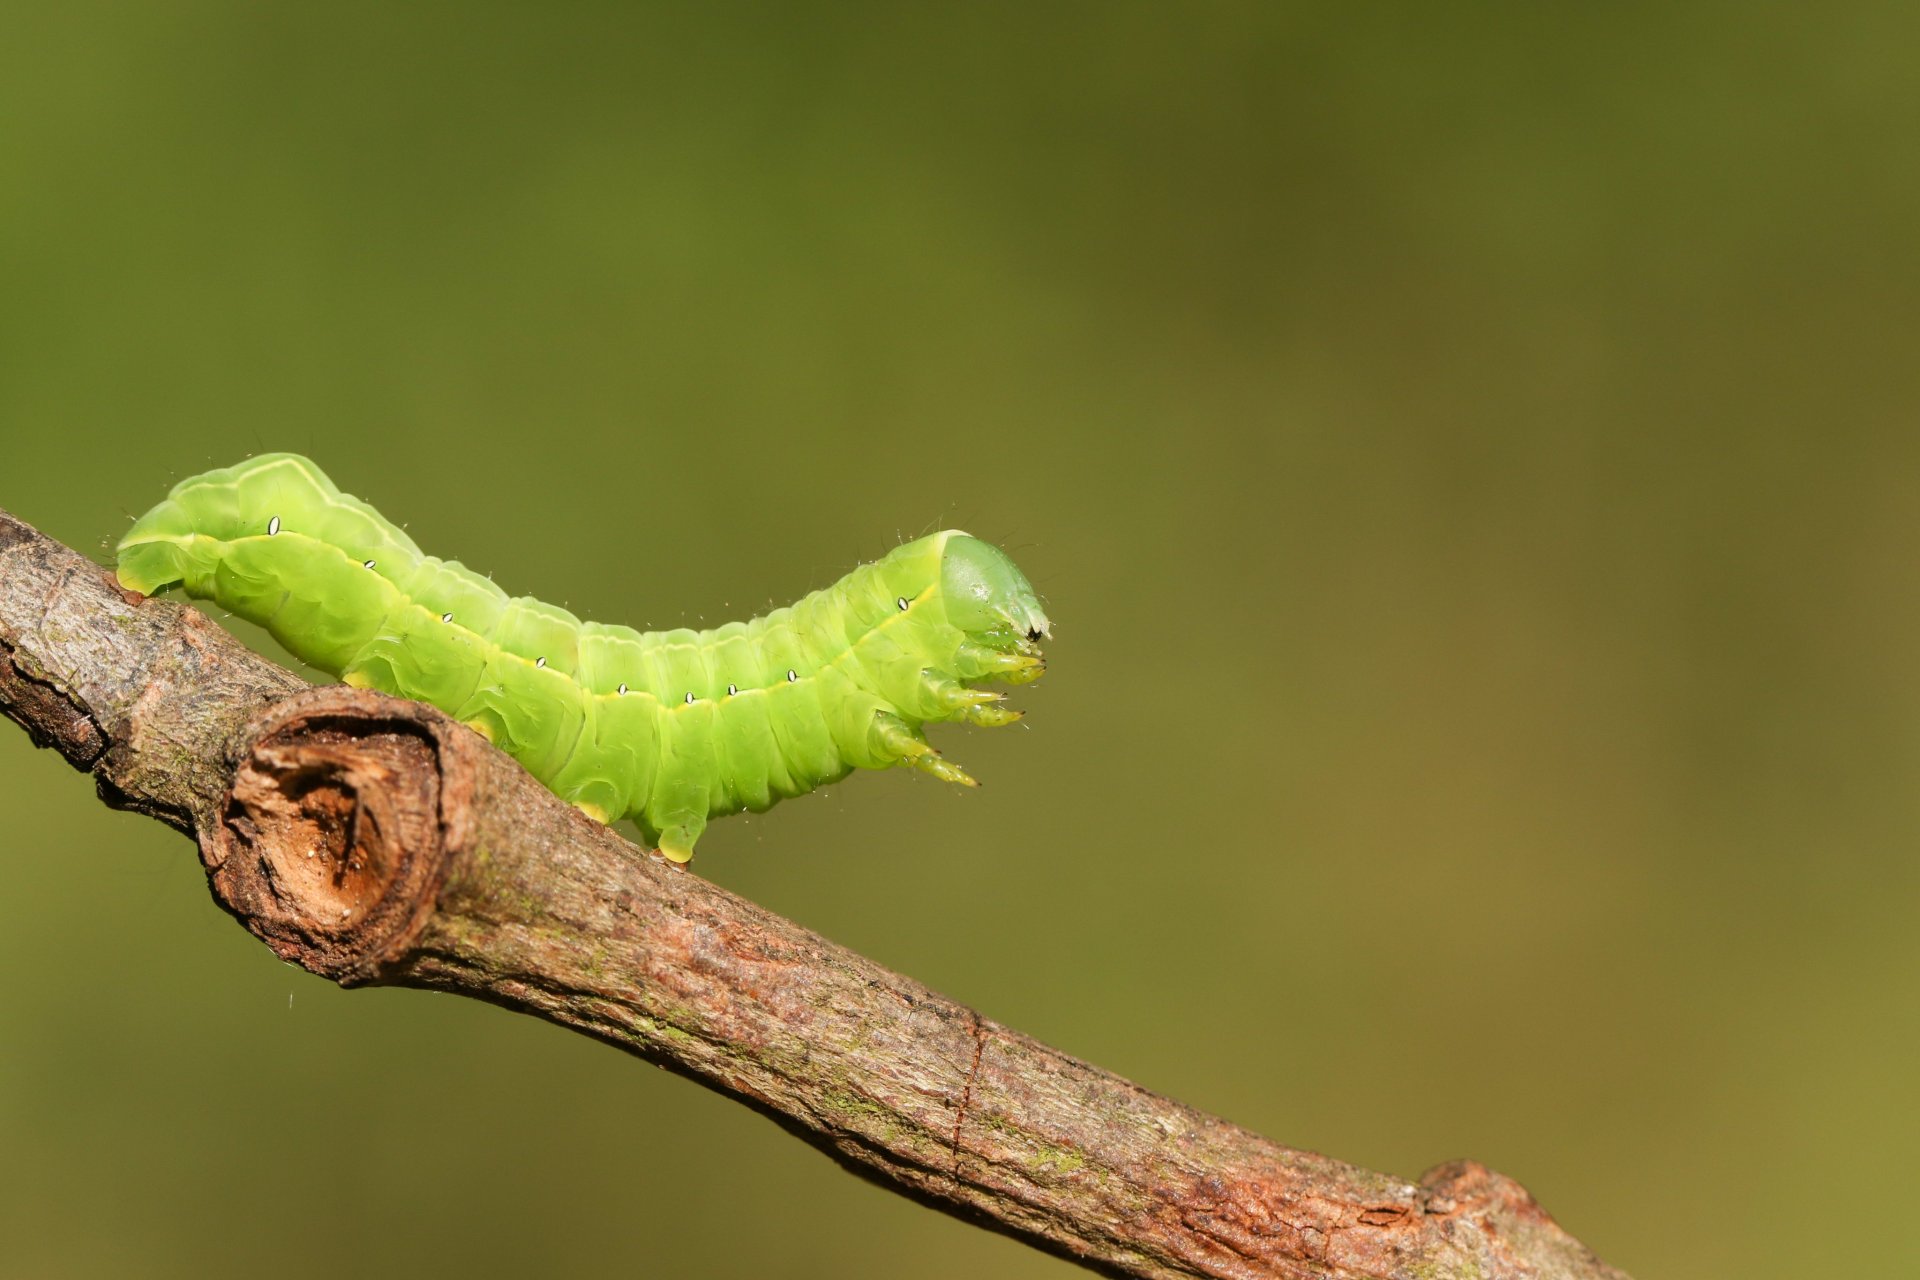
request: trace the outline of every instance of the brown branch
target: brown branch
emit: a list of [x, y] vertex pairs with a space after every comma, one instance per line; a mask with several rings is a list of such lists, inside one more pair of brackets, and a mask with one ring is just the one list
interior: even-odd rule
[[1281, 1146], [1059, 1053], [650, 855], [568, 807], [471, 731], [423, 705], [339, 687], [313, 688], [247, 651], [195, 610], [123, 594], [100, 568], [0, 511], [0, 709], [94, 778], [106, 803], [147, 813], [196, 836], [216, 900], [282, 957], [346, 985], [377, 983], [458, 991], [569, 1026], [740, 1098], [856, 1171], [900, 1192], [1110, 1274], [1149, 1277], [1528, 1277], [1543, 1280], [1624, 1280], [1555, 1224], [1515, 1182], [1468, 1162], [1440, 1166], [1416, 1184]]

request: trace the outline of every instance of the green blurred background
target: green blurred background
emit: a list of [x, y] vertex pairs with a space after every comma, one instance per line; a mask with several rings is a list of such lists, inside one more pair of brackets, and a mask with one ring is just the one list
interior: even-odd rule
[[[1902, 1273], [1919, 1127], [1917, 873], [1920, 296], [1920, 15], [1897, 6], [1528, 5], [73, 5], [0, 9], [0, 504], [95, 555], [177, 478], [266, 449], [304, 450], [436, 550], [591, 617], [659, 626], [716, 621], [798, 595], [910, 535], [959, 524], [1012, 549], [1062, 625], [1026, 728], [940, 739], [988, 785], [967, 795], [906, 775], [867, 776], [708, 834], [698, 871], [1051, 1043], [1284, 1141], [1404, 1174], [1469, 1155], [1522, 1179], [1569, 1229], [1638, 1278]], [[442, 1274], [1041, 1277], [1072, 1268], [864, 1185], [746, 1109], [575, 1035], [472, 1002], [398, 990], [344, 993], [278, 962], [211, 905], [189, 844], [154, 823], [101, 808], [86, 780], [0, 725], [0, 1271], [16, 1276]]]

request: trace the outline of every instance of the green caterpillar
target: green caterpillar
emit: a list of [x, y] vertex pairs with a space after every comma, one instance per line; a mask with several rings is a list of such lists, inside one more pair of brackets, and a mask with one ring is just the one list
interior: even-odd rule
[[685, 863], [711, 817], [767, 807], [861, 769], [907, 764], [950, 782], [977, 784], [927, 743], [920, 726], [932, 721], [1008, 724], [1021, 716], [980, 682], [1025, 683], [1040, 677], [1050, 624], [1029, 582], [1002, 551], [960, 531], [945, 531], [908, 543], [788, 608], [711, 630], [648, 632], [582, 621], [562, 608], [506, 593], [461, 564], [424, 555], [403, 531], [334, 485], [309, 459], [281, 452], [187, 479], [134, 525], [117, 547], [120, 584], [147, 595], [176, 585], [263, 626], [295, 656], [352, 684], [430, 703], [484, 733], [557, 794], [604, 823], [629, 817], [667, 858]]

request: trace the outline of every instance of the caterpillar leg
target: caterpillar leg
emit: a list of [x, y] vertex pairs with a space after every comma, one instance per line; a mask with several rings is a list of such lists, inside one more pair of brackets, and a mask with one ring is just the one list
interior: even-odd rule
[[934, 702], [947, 713], [945, 718], [956, 719], [976, 725], [990, 727], [1013, 723], [1023, 718], [1024, 713], [1004, 706], [1004, 695], [994, 691], [970, 688], [955, 681], [931, 677], [926, 680], [931, 687]]
[[942, 780], [960, 785], [978, 787], [978, 782], [957, 765], [947, 760], [916, 730], [897, 717], [887, 712], [878, 712], [875, 717], [875, 731], [885, 754]]
[[1009, 684], [1026, 684], [1038, 679], [1045, 671], [1044, 659], [1035, 655], [1013, 652], [1003, 652], [975, 644], [962, 644], [955, 657], [962, 676], [971, 679], [990, 678]]
[[706, 825], [706, 817], [690, 817], [661, 830], [659, 838], [659, 852], [669, 861], [677, 865], [684, 865], [690, 862], [694, 855], [694, 847]]

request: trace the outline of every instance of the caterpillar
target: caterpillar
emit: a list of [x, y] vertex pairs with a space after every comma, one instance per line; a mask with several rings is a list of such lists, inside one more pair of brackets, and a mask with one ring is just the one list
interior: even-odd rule
[[1021, 718], [988, 683], [1024, 684], [1041, 676], [1051, 625], [1026, 577], [1002, 551], [961, 531], [949, 530], [911, 541], [788, 607], [709, 630], [641, 631], [580, 620], [563, 608], [506, 592], [460, 563], [424, 555], [403, 530], [333, 484], [319, 467], [300, 455], [276, 452], [186, 479], [134, 524], [116, 548], [120, 584], [148, 596], [176, 586], [261, 626], [294, 656], [353, 685], [430, 703], [484, 734], [558, 795], [603, 823], [629, 818], [666, 858], [684, 864], [712, 817], [766, 808], [862, 769], [907, 765], [958, 785], [978, 784], [927, 742], [921, 726], [945, 720], [1000, 726]]

